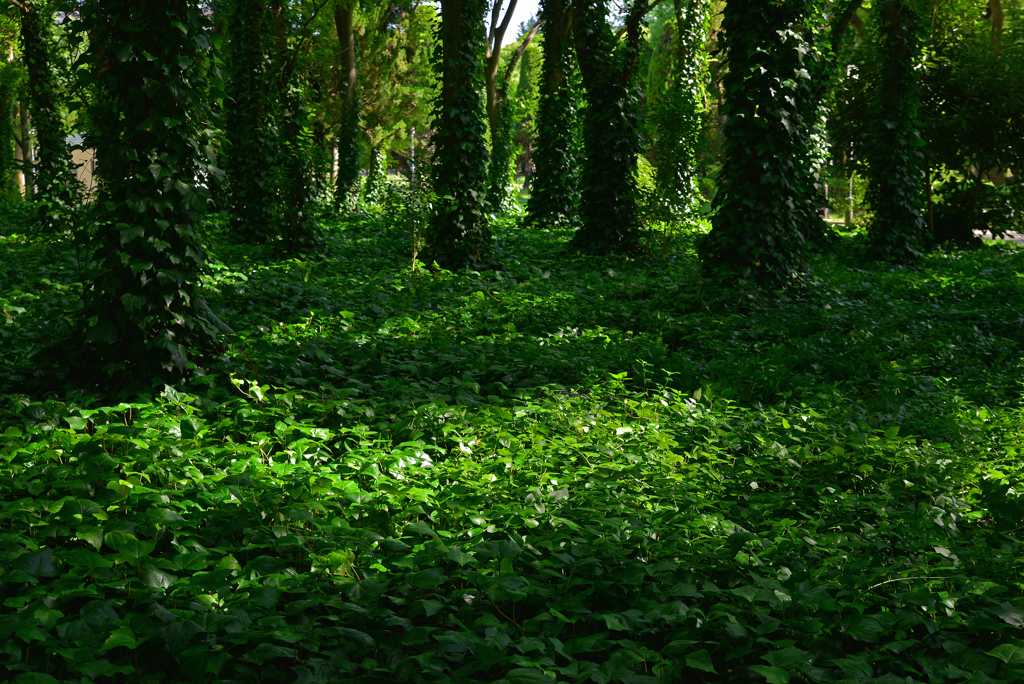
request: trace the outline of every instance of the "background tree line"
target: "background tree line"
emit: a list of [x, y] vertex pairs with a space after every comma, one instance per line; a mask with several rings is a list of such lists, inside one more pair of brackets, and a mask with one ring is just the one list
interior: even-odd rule
[[[643, 231], [653, 225], [711, 227], [700, 248], [707, 276], [780, 285], [800, 281], [807, 253], [831, 248], [834, 227], [823, 218], [830, 201], [850, 204], [856, 182], [865, 182], [871, 256], [906, 265], [943, 240], [971, 241], [975, 229], [1002, 230], [1019, 225], [1022, 198], [1017, 183], [1024, 147], [1024, 45], [1018, 8], [997, 1], [839, 0], [716, 2], [705, 0], [632, 0], [620, 6], [601, 0], [542, 0], [540, 15], [512, 32], [514, 1], [444, 0], [438, 5], [350, 0], [138, 0], [10, 0], [4, 5], [0, 33], [7, 57], [0, 78], [0, 196], [9, 202], [31, 200], [41, 229], [80, 243], [87, 294], [81, 306], [81, 335], [113, 373], [140, 367], [182, 373], [229, 328], [204, 303], [197, 283], [207, 264], [199, 229], [212, 211], [223, 213], [237, 242], [278, 243], [287, 250], [317, 250], [321, 216], [361, 211], [388, 198], [387, 169], [399, 169], [411, 182], [404, 202], [429, 207], [420, 260], [448, 268], [501, 266], [492, 248], [489, 224], [495, 214], [524, 212], [522, 230], [562, 224], [576, 227], [573, 248], [590, 253], [640, 253]], [[71, 141], [95, 154], [95, 189], [88, 193], [78, 179]], [[521, 210], [520, 175], [528, 178]]]

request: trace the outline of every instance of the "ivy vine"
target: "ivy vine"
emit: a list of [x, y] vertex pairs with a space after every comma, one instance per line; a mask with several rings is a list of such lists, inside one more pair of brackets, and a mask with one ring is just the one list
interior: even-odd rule
[[808, 172], [801, 167], [809, 162], [810, 124], [804, 118], [809, 100], [813, 101], [812, 78], [805, 61], [809, 50], [804, 22], [811, 9], [809, 0], [752, 0], [748, 2], [727, 4], [723, 14], [723, 47], [729, 67], [722, 81], [725, 93], [723, 135], [723, 164], [720, 174], [712, 230], [699, 248], [707, 273], [753, 280], [764, 283], [784, 283], [803, 270], [803, 254], [809, 247], [804, 210], [813, 202], [814, 188]]
[[42, 230], [50, 232], [73, 229], [73, 217], [80, 202], [80, 185], [73, 169], [71, 151], [66, 142], [67, 134], [58, 104], [58, 95], [51, 62], [52, 41], [50, 13], [36, 2], [26, 2], [22, 8], [20, 40], [26, 68], [28, 97], [31, 104], [30, 110], [36, 137], [36, 156], [34, 174], [37, 214]]
[[864, 149], [868, 185], [866, 198], [874, 213], [869, 229], [870, 254], [877, 258], [904, 264], [913, 263], [921, 255], [927, 228], [922, 213], [925, 202], [923, 185], [924, 163], [917, 123], [920, 94], [914, 70], [922, 24], [915, 9], [905, 0], [881, 0], [873, 5], [871, 39], [877, 58], [874, 93], [872, 129]]
[[244, 242], [265, 242], [272, 239], [275, 213], [277, 149], [275, 143], [278, 138], [274, 114], [272, 49], [267, 45], [270, 29], [269, 12], [265, 3], [248, 0], [229, 0], [225, 25], [227, 41], [225, 123], [225, 138], [227, 146], [224, 162], [227, 184], [227, 208], [235, 238]]
[[532, 157], [534, 172], [531, 177], [531, 193], [527, 207], [527, 223], [533, 225], [550, 225], [555, 226], [576, 223], [580, 204], [578, 141], [582, 138], [578, 113], [580, 97], [579, 74], [569, 35], [571, 15], [567, 0], [540, 0], [541, 20], [544, 21], [542, 75], [540, 86], [540, 101], [537, 114], [537, 138]]
[[489, 170], [489, 185], [488, 196], [490, 204], [493, 209], [502, 213], [518, 213], [519, 207], [516, 197], [515, 172], [517, 155], [519, 151], [514, 139], [514, 129], [524, 109], [521, 99], [508, 96], [507, 84], [501, 88], [499, 95], [498, 125], [491, 132], [492, 143]]
[[676, 0], [674, 10], [675, 24], [665, 23], [661, 31], [651, 37], [654, 50], [646, 88], [647, 106], [646, 122], [650, 132], [651, 148], [656, 164], [655, 214], [666, 219], [677, 219], [687, 216], [695, 209], [700, 197], [697, 175], [697, 146], [701, 135], [703, 103], [706, 95], [707, 63], [704, 45], [710, 20], [710, 7], [707, 0], [691, 0], [685, 4], [680, 0]]
[[639, 47], [639, 24], [647, 9], [646, 0], [632, 0], [626, 18], [627, 39], [618, 45], [607, 20], [608, 11], [607, 0], [578, 0], [573, 7], [573, 28], [577, 57], [587, 98], [587, 105], [584, 115], [584, 141], [586, 156], [582, 174], [581, 209], [582, 225], [572, 241], [576, 248], [595, 253], [634, 252], [639, 248], [636, 175], [637, 155], [641, 152], [638, 115], [639, 99], [632, 78]]
[[83, 86], [96, 88], [87, 142], [98, 154], [99, 195], [95, 204], [93, 237], [94, 263], [85, 312], [88, 345], [110, 374], [144, 372], [187, 374], [192, 350], [209, 345], [224, 327], [198, 295], [198, 278], [206, 266], [204, 247], [196, 231], [209, 197], [198, 178], [218, 172], [209, 162], [212, 153], [204, 72], [211, 58], [211, 36], [201, 4], [192, 0], [99, 0], [81, 5], [81, 24], [91, 40], [80, 74]]
[[446, 268], [483, 268], [489, 264], [492, 250], [487, 200], [488, 158], [485, 140], [484, 108], [480, 93], [484, 90], [481, 67], [485, 39], [482, 19], [486, 4], [483, 0], [443, 0], [441, 14], [441, 87], [434, 114], [434, 136], [435, 151], [433, 160], [434, 190], [438, 198], [435, 214], [428, 232], [425, 250], [421, 259], [427, 263], [435, 262]]
[[0, 65], [0, 203], [12, 203], [20, 200], [16, 178], [18, 167], [14, 153], [15, 133], [12, 115], [17, 91], [24, 77], [23, 68], [16, 62], [12, 61]]

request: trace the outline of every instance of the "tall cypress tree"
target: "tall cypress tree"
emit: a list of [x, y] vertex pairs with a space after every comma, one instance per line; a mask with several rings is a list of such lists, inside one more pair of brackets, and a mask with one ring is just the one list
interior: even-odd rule
[[219, 322], [198, 295], [198, 277], [205, 267], [204, 248], [196, 232], [209, 195], [198, 183], [198, 173], [211, 170], [204, 155], [209, 118], [204, 67], [210, 58], [210, 37], [203, 9], [196, 0], [93, 0], [81, 6], [83, 27], [90, 34], [91, 80], [97, 91], [91, 115], [94, 128], [87, 134], [87, 144], [97, 151], [97, 173], [100, 179], [94, 236], [94, 270], [86, 311], [88, 344], [112, 373], [135, 370], [186, 374], [189, 360], [216, 334]]

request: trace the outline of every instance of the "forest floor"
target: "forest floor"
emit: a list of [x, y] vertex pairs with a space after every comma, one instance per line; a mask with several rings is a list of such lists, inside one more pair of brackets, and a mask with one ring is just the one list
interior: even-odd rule
[[190, 383], [116, 396], [38, 374], [31, 355], [69, 329], [81, 291], [73, 243], [37, 240], [13, 214], [0, 227], [0, 502], [0, 676], [21, 684], [64, 682], [500, 682], [504, 684], [706, 682], [985, 682], [1024, 679], [1024, 500], [1020, 499], [1024, 328], [1024, 249], [1004, 242], [969, 251], [935, 251], [910, 270], [864, 261], [861, 237], [847, 235], [833, 253], [812, 257], [807, 284], [780, 292], [725, 285], [699, 277], [693, 233], [650, 234], [651, 257], [594, 259], [566, 252], [568, 233], [495, 225], [502, 270], [458, 273], [413, 269], [407, 231], [372, 215], [326, 226], [328, 244], [316, 255], [283, 257], [277, 249], [232, 246], [211, 230], [213, 270], [203, 283], [209, 302], [237, 332], [220, 358], [203, 360]]

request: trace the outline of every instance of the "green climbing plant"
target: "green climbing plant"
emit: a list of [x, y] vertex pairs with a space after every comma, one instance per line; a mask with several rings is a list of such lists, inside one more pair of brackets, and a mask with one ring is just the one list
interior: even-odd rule
[[774, 284], [785, 283], [804, 269], [803, 254], [809, 246], [802, 210], [814, 192], [807, 173], [800, 168], [809, 159], [809, 123], [803, 117], [808, 108], [804, 101], [813, 97], [811, 79], [805, 60], [810, 52], [804, 23], [812, 10], [811, 1], [752, 0], [746, 3], [727, 3], [722, 19], [723, 47], [729, 68], [722, 81], [724, 90], [723, 161], [714, 207], [713, 228], [699, 248], [706, 272], [728, 278], [736, 277]]
[[17, 166], [14, 153], [15, 135], [12, 113], [17, 91], [24, 78], [24, 71], [18, 62], [12, 61], [0, 65], [0, 203], [4, 204], [17, 202], [21, 199], [16, 180]]
[[386, 151], [379, 146], [371, 149], [370, 154], [370, 164], [363, 194], [364, 202], [375, 204], [382, 202], [386, 194], [387, 172]]
[[434, 135], [433, 184], [437, 195], [436, 212], [428, 232], [423, 260], [427, 263], [436, 262], [445, 268], [481, 268], [488, 265], [492, 246], [487, 201], [488, 156], [485, 144], [484, 106], [480, 96], [483, 86], [480, 64], [484, 50], [484, 31], [482, 19], [486, 3], [481, 0], [446, 0], [442, 4], [441, 39], [441, 87], [434, 114]]
[[492, 143], [489, 170], [489, 185], [488, 196], [491, 207], [501, 213], [519, 213], [519, 207], [516, 197], [515, 172], [519, 148], [514, 138], [514, 130], [525, 110], [525, 101], [508, 95], [507, 88], [501, 88], [500, 96], [498, 124], [491, 132]]
[[536, 226], [551, 226], [570, 225], [577, 222], [580, 202], [578, 142], [582, 136], [579, 113], [581, 89], [578, 69], [570, 38], [571, 16], [567, 0], [541, 0], [541, 18], [544, 22], [542, 45], [543, 55], [539, 102], [536, 121], [537, 133], [535, 149], [532, 156], [534, 172], [531, 178], [531, 192], [527, 207], [527, 223]]
[[227, 41], [226, 52], [225, 138], [227, 146], [224, 163], [227, 183], [227, 208], [235, 239], [246, 242], [265, 242], [273, 238], [275, 197], [277, 192], [275, 168], [277, 161], [277, 123], [274, 118], [272, 52], [269, 45], [270, 19], [266, 4], [255, 0], [229, 0], [225, 25]]
[[584, 142], [586, 157], [582, 170], [581, 199], [582, 224], [572, 240], [575, 248], [596, 253], [630, 253], [639, 249], [636, 174], [637, 153], [641, 152], [638, 115], [639, 97], [632, 78], [638, 54], [640, 22], [648, 9], [645, 0], [634, 0], [629, 6], [626, 22], [627, 38], [618, 44], [607, 20], [608, 8], [606, 0], [581, 0], [573, 5], [573, 34], [587, 102], [584, 118]]
[[67, 134], [59, 106], [60, 102], [52, 63], [53, 23], [48, 9], [37, 2], [26, 2], [21, 11], [21, 30], [19, 34], [27, 78], [27, 91], [36, 141], [36, 156], [34, 174], [37, 214], [42, 230], [50, 232], [74, 229], [74, 219], [80, 200], [80, 185], [73, 169], [71, 151], [66, 142]]
[[671, 13], [666, 9], [656, 14], [651, 29], [651, 42], [653, 53], [648, 72], [645, 92], [647, 100], [647, 126], [651, 152], [656, 164], [656, 189], [652, 207], [655, 215], [663, 219], [676, 219], [688, 216], [699, 204], [697, 144], [700, 138], [707, 77], [707, 56], [704, 46], [710, 19], [710, 7], [707, 0], [691, 0], [687, 3], [677, 0]]
[[94, 206], [92, 237], [93, 268], [89, 273], [85, 325], [90, 359], [111, 374], [144, 373], [187, 374], [190, 360], [225, 327], [198, 295], [198, 278], [206, 267], [204, 248], [196, 229], [205, 211], [208, 194], [199, 177], [217, 173], [210, 161], [213, 154], [204, 74], [212, 58], [213, 38], [201, 4], [192, 0], [98, 0], [81, 5], [81, 27], [91, 39], [79, 69], [82, 88], [95, 88], [87, 144], [98, 152], [99, 195]]
[[863, 150], [867, 163], [865, 172], [868, 182], [866, 198], [875, 213], [869, 227], [870, 253], [876, 258], [903, 264], [914, 263], [922, 253], [926, 230], [922, 212], [925, 203], [923, 188], [924, 159], [921, 150], [923, 143], [918, 128], [919, 88], [915, 73], [915, 63], [919, 58], [922, 23], [915, 8], [905, 0], [881, 0], [873, 5], [870, 39], [876, 59], [876, 67], [868, 77], [874, 79], [872, 110], [874, 115], [869, 136]]

